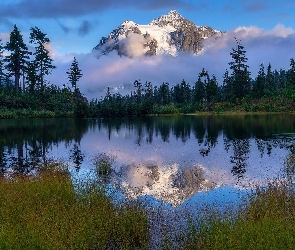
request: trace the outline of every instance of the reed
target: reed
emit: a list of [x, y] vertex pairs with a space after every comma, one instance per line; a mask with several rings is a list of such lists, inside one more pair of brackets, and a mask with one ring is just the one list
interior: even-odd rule
[[276, 181], [271, 183], [266, 187], [257, 187], [249, 196], [248, 202], [243, 205], [237, 214], [230, 213], [226, 216], [216, 213], [212, 216], [209, 215], [190, 224], [183, 247], [183, 249], [294, 249], [295, 243], [295, 196], [294, 191], [289, 182], [283, 181]]
[[146, 249], [148, 242], [148, 224], [146, 212], [138, 206], [134, 205], [115, 207], [109, 198], [104, 194], [103, 190], [93, 183], [82, 184], [78, 187], [74, 187], [69, 174], [56, 164], [40, 171], [37, 175], [31, 176], [15, 175], [8, 178], [1, 178], [0, 183], [0, 249]]

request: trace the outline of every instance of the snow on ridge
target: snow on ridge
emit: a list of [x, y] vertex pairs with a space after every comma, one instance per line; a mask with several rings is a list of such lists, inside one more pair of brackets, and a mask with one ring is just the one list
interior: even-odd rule
[[167, 15], [163, 15], [153, 20], [148, 25], [140, 25], [132, 21], [127, 20], [122, 23], [107, 36], [109, 37], [103, 37], [95, 48], [98, 58], [102, 55], [106, 55], [113, 50], [117, 50], [118, 54], [130, 57], [129, 58], [146, 55], [150, 56], [153, 55], [166, 54], [175, 57], [177, 56], [179, 51], [187, 51], [196, 55], [202, 53], [202, 41], [200, 41], [217, 33], [217, 32], [211, 28], [206, 26], [198, 26], [183, 17], [175, 10], [171, 10]]
[[160, 27], [157, 25], [147, 24], [149, 25], [139, 25], [138, 27], [142, 34], [150, 34], [151, 38], [156, 39], [158, 42], [158, 46], [156, 50], [156, 54], [165, 54], [167, 53], [173, 56], [177, 56], [177, 48], [174, 46], [170, 44], [171, 36], [170, 38], [170, 33], [176, 30], [175, 28], [169, 25], [164, 27]]
[[163, 24], [169, 24], [174, 27], [178, 27], [180, 24], [184, 19], [176, 10], [171, 10], [167, 15], [163, 15], [158, 18], [154, 19], [150, 22], [150, 25], [154, 25], [163, 26]]

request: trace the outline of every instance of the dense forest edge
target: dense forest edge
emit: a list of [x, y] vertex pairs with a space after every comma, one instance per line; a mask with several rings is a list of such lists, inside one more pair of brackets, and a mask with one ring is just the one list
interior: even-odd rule
[[218, 81], [214, 74], [210, 74], [206, 69], [196, 74], [197, 81], [193, 84], [188, 83], [184, 80], [172, 87], [168, 82], [164, 82], [158, 86], [154, 86], [151, 82], [138, 80], [134, 80], [134, 91], [124, 96], [119, 93], [113, 94], [108, 86], [105, 96], [100, 98], [89, 100], [79, 91], [79, 81], [83, 74], [75, 57], [67, 72], [68, 85], [64, 84], [62, 88], [47, 81], [46, 77], [56, 68], [47, 47], [51, 40], [38, 27], [30, 28], [30, 42], [34, 47], [34, 52], [29, 51], [16, 24], [11, 32], [9, 41], [4, 45], [0, 36], [0, 118], [31, 117], [119, 117], [140, 116], [156, 114], [182, 114], [204, 112], [222, 113], [227, 112], [286, 112], [295, 111], [295, 61], [291, 57], [289, 69], [273, 70], [270, 62], [265, 69], [264, 64], [260, 64], [260, 69], [255, 78], [251, 78], [251, 73], [247, 64], [246, 51], [240, 41], [235, 38], [236, 46], [230, 53], [232, 60], [228, 65], [230, 70], [226, 69], [221, 82]]

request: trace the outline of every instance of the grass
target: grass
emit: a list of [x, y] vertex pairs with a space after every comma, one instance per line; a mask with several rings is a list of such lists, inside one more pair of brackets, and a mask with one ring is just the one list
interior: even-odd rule
[[[150, 220], [147, 210], [138, 205], [126, 204], [119, 207], [114, 205], [110, 199], [105, 194], [103, 189], [94, 182], [82, 182], [74, 185], [67, 170], [60, 163], [50, 162], [39, 170], [37, 174], [28, 176], [16, 174], [0, 178], [0, 249], [149, 249], [155, 239], [151, 238], [150, 225], [157, 222]], [[207, 211], [195, 218], [187, 219], [188, 229], [172, 239], [167, 235], [162, 236], [165, 242], [157, 245], [164, 249], [294, 249], [295, 243], [295, 195], [292, 185], [286, 181], [276, 181], [271, 183], [266, 187], [257, 187], [250, 195], [237, 212], [233, 213], [229, 210], [225, 215], [212, 210]], [[161, 222], [160, 214], [153, 217]], [[165, 232], [165, 224], [158, 232]], [[177, 243], [172, 241], [177, 239]]]
[[249, 201], [236, 215], [227, 215], [226, 217], [216, 214], [211, 217], [200, 219], [195, 223], [191, 223], [185, 240], [183, 249], [294, 249], [295, 243], [295, 199], [294, 190], [290, 188], [289, 183], [281, 181], [279, 181], [269, 184], [267, 188], [262, 188], [258, 187], [249, 197]]
[[74, 188], [68, 173], [57, 166], [59, 165], [50, 165], [50, 169], [43, 170], [36, 176], [28, 176], [16, 175], [9, 178], [1, 178], [0, 183], [0, 249], [146, 249], [148, 240], [148, 231], [147, 216], [145, 212], [138, 206], [127, 205], [119, 208], [114, 206], [109, 198], [104, 195], [103, 191], [94, 184], [88, 183]]

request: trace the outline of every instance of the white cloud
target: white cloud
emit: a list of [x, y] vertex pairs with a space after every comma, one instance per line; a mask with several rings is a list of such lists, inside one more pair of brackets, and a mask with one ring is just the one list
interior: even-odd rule
[[[57, 68], [50, 77], [52, 83], [60, 85], [66, 83], [67, 77], [66, 72], [70, 66], [71, 62], [75, 56], [84, 75], [78, 84], [83, 94], [90, 98], [99, 98], [104, 95], [107, 87], [115, 87], [121, 84], [132, 84], [136, 79], [140, 79], [143, 83], [150, 80], [154, 86], [166, 82], [170, 83], [170, 86], [179, 83], [184, 79], [191, 84], [194, 84], [198, 77], [198, 73], [204, 68], [209, 71], [210, 75], [215, 74], [221, 84], [222, 76], [227, 68], [229, 68], [228, 64], [231, 60], [230, 53], [232, 49], [236, 47], [236, 43], [234, 37], [241, 40], [241, 44], [245, 47], [247, 57], [249, 58], [248, 62], [253, 78], [257, 74], [260, 62], [267, 66], [270, 61], [273, 70], [283, 68], [287, 69], [291, 58], [295, 57], [294, 49], [295, 45], [295, 31], [291, 29], [279, 24], [271, 30], [265, 30], [255, 27], [239, 27], [226, 33], [222, 36], [217, 38], [213, 37], [205, 40], [205, 44], [206, 48], [203, 54], [199, 56], [180, 54], [176, 59], [170, 56], [164, 55], [149, 57], [141, 57], [142, 51], [138, 47], [143, 43], [135, 36], [131, 36], [129, 41], [127, 41], [127, 52], [137, 56], [132, 59], [124, 56], [120, 57], [114, 51], [107, 56], [103, 56], [99, 59], [95, 58], [93, 54], [74, 55], [74, 54], [64, 56], [55, 59], [55, 64]], [[137, 46], [128, 43], [135, 40], [137, 42]], [[130, 93], [129, 89], [126, 93]]]
[[119, 45], [121, 52], [131, 58], [134, 57], [143, 56], [146, 51], [144, 49], [144, 44], [146, 41], [144, 37], [140, 34], [132, 33], [130, 33], [126, 38], [120, 41]]

